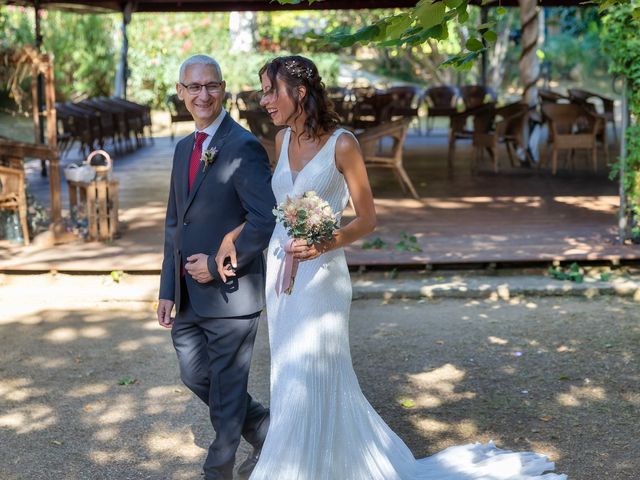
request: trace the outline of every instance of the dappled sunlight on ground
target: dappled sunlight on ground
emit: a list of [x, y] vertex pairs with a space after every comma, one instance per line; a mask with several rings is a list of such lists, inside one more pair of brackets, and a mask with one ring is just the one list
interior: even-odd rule
[[[540, 451], [559, 463], [559, 470], [582, 480], [617, 478], [640, 468], [629, 440], [640, 407], [638, 361], [640, 326], [636, 303], [621, 299], [535, 298], [488, 290], [485, 298], [452, 300], [362, 300], [353, 303], [350, 330], [354, 367], [365, 395], [387, 423], [403, 438], [418, 458], [456, 444], [493, 440], [503, 449]], [[213, 434], [205, 407], [180, 383], [169, 332], [156, 325], [152, 302], [113, 302], [108, 297], [131, 289], [126, 278], [117, 286], [105, 282], [102, 290], [89, 277], [83, 281], [97, 297], [83, 301], [75, 297], [74, 277], [55, 300], [33, 299], [28, 309], [15, 305], [0, 322], [0, 331], [5, 347], [0, 352], [0, 464], [4, 465], [3, 478], [81, 478], [89, 470], [97, 478], [192, 480], [199, 477], [200, 467]], [[257, 399], [268, 401], [269, 361], [265, 323], [261, 324], [257, 341], [250, 390]], [[594, 465], [588, 460], [595, 450], [607, 454], [608, 464]], [[26, 452], [10, 461], [4, 452]], [[249, 448], [243, 443], [240, 462]], [[29, 300], [16, 295], [15, 304]], [[453, 283], [467, 281], [461, 274]]]

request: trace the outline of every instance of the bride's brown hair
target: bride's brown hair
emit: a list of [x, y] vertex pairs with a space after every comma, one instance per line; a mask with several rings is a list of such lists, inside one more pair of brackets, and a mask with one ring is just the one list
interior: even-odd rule
[[[310, 138], [316, 140], [320, 138], [322, 134], [333, 130], [341, 120], [334, 109], [333, 104], [327, 95], [326, 89], [315, 64], [310, 60], [302, 56], [294, 55], [277, 57], [264, 65], [259, 72], [259, 78], [266, 74], [271, 82], [272, 88], [276, 88], [276, 80], [278, 76], [283, 80], [286, 86], [287, 93], [297, 107], [293, 116], [297, 117], [304, 111], [307, 116], [304, 126], [304, 133]], [[306, 89], [306, 94], [302, 100], [298, 95], [298, 89], [301, 85]]]

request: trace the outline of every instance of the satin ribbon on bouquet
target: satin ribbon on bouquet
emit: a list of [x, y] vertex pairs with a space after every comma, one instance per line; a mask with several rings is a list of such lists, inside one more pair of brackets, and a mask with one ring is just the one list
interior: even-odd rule
[[299, 262], [300, 261], [294, 258], [293, 253], [294, 239], [290, 239], [284, 246], [285, 255], [279, 269], [276, 284], [276, 293], [278, 296], [282, 293], [291, 294]]

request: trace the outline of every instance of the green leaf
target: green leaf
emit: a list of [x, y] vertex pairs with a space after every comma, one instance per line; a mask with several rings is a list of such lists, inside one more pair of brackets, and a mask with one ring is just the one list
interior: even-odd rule
[[111, 271], [110, 275], [114, 282], [119, 283], [123, 276], [124, 276], [124, 272], [121, 270], [117, 270], [119, 271]]
[[490, 22], [484, 23], [477, 26], [477, 30], [485, 30], [493, 28], [496, 24], [495, 20]]
[[465, 3], [459, 6], [456, 10], [458, 18], [459, 23], [465, 23], [469, 20], [469, 15], [467, 9], [467, 4]]
[[381, 33], [380, 28], [376, 25], [370, 25], [357, 31], [353, 36], [356, 42], [366, 43], [376, 38]]
[[380, 238], [378, 237], [373, 240], [369, 242], [364, 242], [362, 246], [362, 249], [381, 249], [385, 248], [389, 245]]
[[416, 406], [415, 401], [411, 399], [402, 399], [400, 403], [402, 407], [407, 408], [412, 408]]
[[495, 31], [489, 30], [485, 32], [484, 32], [482, 36], [483, 36], [484, 40], [491, 43], [495, 42], [497, 39], [497, 33], [496, 35]]
[[403, 33], [410, 27], [413, 21], [408, 15], [400, 16], [394, 17], [388, 25], [387, 24], [386, 33], [388, 39], [396, 39], [400, 38]]
[[475, 38], [469, 38], [466, 43], [465, 46], [468, 50], [475, 52], [481, 50], [485, 47], [484, 46], [481, 41]]
[[437, 1], [434, 3], [425, 3], [417, 7], [416, 11], [416, 15], [422, 26], [426, 29], [443, 22], [446, 10], [446, 6], [443, 2]]
[[498, 7], [496, 10], [496, 14], [500, 16], [503, 15], [505, 15], [507, 13], [507, 9], [504, 7]]
[[444, 0], [445, 5], [450, 8], [453, 9], [457, 8], [458, 7], [462, 4], [464, 0]]
[[134, 384], [138, 382], [139, 381], [135, 378], [131, 377], [127, 377], [123, 378], [118, 381], [118, 385], [126, 386]]

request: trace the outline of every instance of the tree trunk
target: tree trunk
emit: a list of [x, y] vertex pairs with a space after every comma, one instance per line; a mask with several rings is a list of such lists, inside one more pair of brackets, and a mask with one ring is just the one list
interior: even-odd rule
[[500, 22], [498, 30], [499, 30], [498, 37], [490, 61], [490, 66], [491, 76], [490, 85], [496, 92], [501, 91], [505, 70], [505, 61], [509, 45], [511, 28], [513, 17], [512, 12], [509, 11], [505, 16], [504, 22]]
[[229, 18], [229, 31], [231, 43], [230, 51], [235, 53], [242, 52], [250, 52], [254, 50], [255, 44], [256, 20], [256, 14], [253, 12], [231, 12]]

